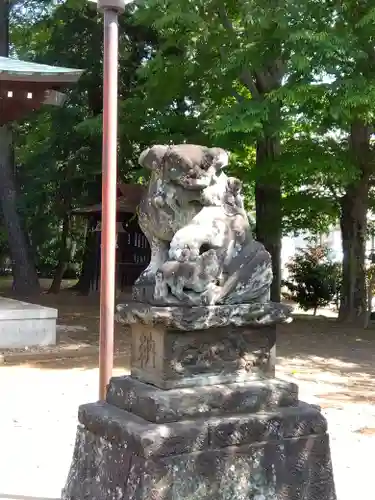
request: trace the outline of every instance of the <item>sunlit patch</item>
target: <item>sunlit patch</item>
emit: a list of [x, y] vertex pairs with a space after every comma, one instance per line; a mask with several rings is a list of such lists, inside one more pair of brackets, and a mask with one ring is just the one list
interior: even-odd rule
[[354, 432], [364, 435], [369, 435], [367, 436], [374, 435], [375, 435], [375, 428], [368, 427], [364, 427], [356, 430]]

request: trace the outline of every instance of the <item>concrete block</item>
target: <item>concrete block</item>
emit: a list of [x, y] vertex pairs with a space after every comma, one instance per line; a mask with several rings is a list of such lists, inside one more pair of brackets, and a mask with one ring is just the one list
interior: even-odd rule
[[56, 323], [58, 312], [56, 309], [41, 306], [7, 298], [0, 298], [0, 349], [25, 348], [25, 347], [55, 345], [57, 340], [56, 337]]

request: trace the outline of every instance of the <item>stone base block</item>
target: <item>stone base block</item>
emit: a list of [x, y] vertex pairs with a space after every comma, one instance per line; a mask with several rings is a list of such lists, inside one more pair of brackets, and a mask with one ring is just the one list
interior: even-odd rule
[[7, 349], [37, 346], [56, 345], [56, 328], [57, 310], [37, 305], [11, 299], [0, 298], [0, 348]]
[[[291, 306], [284, 304], [271, 302], [267, 300], [251, 303], [191, 306], [183, 306], [179, 303], [166, 305], [152, 305], [146, 300], [141, 300], [142, 295], [138, 295], [139, 302], [133, 302], [117, 305], [117, 321], [126, 325], [141, 323], [145, 325], [160, 326], [171, 329], [190, 331], [201, 330], [231, 326], [265, 327], [289, 321], [293, 310]], [[137, 284], [133, 288], [133, 292], [137, 297]], [[154, 287], [150, 291], [152, 296]]]
[[296, 406], [246, 415], [224, 416], [159, 424], [151, 423], [126, 411], [104, 403], [96, 403], [82, 406], [79, 415], [80, 424], [78, 428], [73, 462], [62, 496], [63, 500], [246, 500], [335, 500], [335, 495], [326, 422], [324, 418], [316, 407], [301, 403]]
[[298, 405], [298, 388], [296, 384], [276, 379], [268, 379], [248, 381], [243, 383], [226, 384], [209, 386], [199, 386], [191, 388], [172, 389], [167, 391], [139, 381], [128, 376], [112, 377], [109, 385], [106, 399], [107, 403], [141, 417], [153, 423], [177, 422], [182, 420], [227, 414], [241, 414], [254, 413], [265, 410], [274, 410], [278, 408]]
[[242, 382], [255, 377], [264, 376], [273, 377], [275, 372], [275, 354], [276, 326], [269, 326], [261, 328], [230, 326], [200, 330], [189, 332], [161, 326], [152, 326], [139, 323], [131, 325], [132, 333], [132, 343], [131, 372], [132, 376], [142, 381], [164, 389], [184, 387], [206, 386], [225, 383]]

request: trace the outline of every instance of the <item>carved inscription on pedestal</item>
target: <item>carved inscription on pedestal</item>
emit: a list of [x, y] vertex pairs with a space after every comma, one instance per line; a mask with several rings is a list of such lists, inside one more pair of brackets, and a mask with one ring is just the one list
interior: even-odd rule
[[155, 380], [162, 376], [164, 355], [164, 334], [159, 329], [144, 325], [132, 325], [132, 360], [131, 364], [132, 370], [132, 375], [140, 379], [145, 380], [151, 383]]
[[138, 361], [141, 368], [145, 368], [150, 366], [155, 369], [156, 367], [156, 343], [153, 337], [152, 331], [148, 331], [150, 332], [145, 332], [141, 334], [139, 342], [138, 353]]

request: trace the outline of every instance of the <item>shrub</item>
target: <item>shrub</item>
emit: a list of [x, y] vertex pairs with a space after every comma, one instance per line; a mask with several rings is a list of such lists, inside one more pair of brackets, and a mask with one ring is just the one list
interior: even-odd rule
[[330, 253], [327, 247], [321, 246], [310, 246], [305, 249], [299, 249], [294, 257], [286, 266], [289, 274], [288, 280], [284, 281], [284, 285], [288, 288], [289, 292], [286, 296], [297, 303], [301, 309], [307, 311], [313, 309], [315, 315], [318, 308], [327, 306], [331, 303], [338, 301], [341, 279], [341, 265], [330, 260]]

